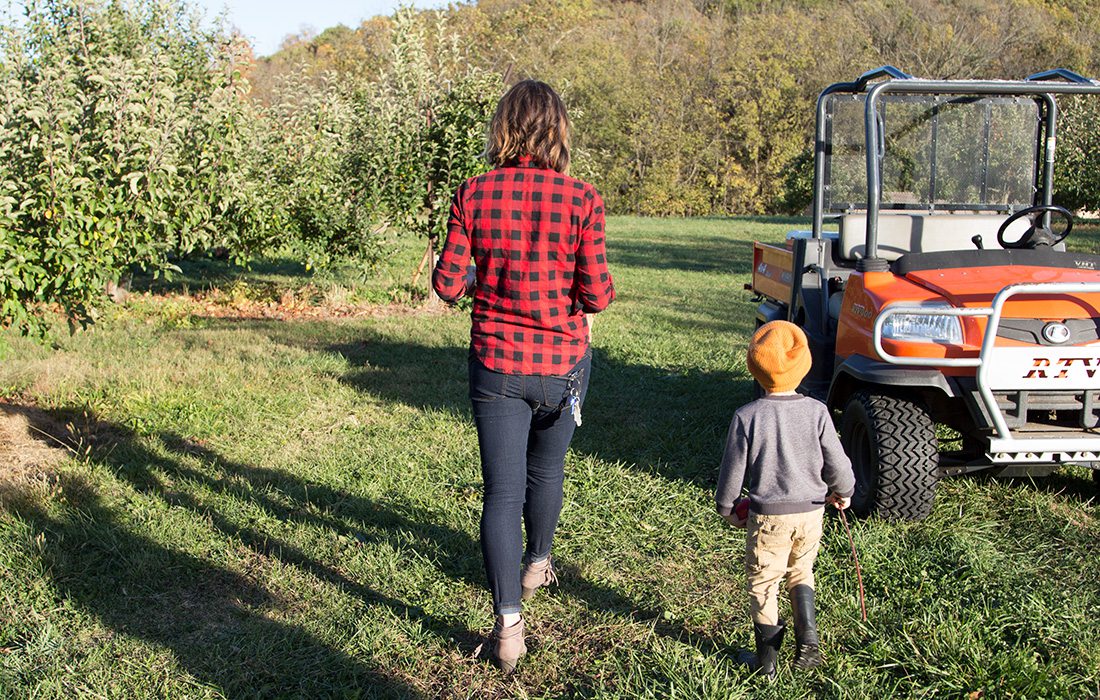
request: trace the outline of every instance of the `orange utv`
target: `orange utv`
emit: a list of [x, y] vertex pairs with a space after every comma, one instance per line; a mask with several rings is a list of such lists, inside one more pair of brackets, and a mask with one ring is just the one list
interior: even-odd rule
[[986, 469], [1003, 476], [1048, 474], [1065, 462], [1100, 470], [1100, 256], [1066, 251], [1065, 240], [1072, 232], [1074, 215], [1054, 202], [1053, 173], [1060, 101], [1100, 98], [1100, 83], [1059, 68], [1018, 81], [916, 79], [890, 66], [824, 89], [817, 103], [812, 231], [791, 231], [784, 246], [755, 243], [752, 288], [758, 299], [757, 323], [785, 318], [805, 329], [815, 362], [800, 391], [824, 400], [839, 418], [840, 435], [856, 471], [855, 513], [904, 520], [929, 515], [939, 478]]

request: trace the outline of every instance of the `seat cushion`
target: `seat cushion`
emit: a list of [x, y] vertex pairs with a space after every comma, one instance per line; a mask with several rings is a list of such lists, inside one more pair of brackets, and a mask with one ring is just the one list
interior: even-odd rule
[[[908, 253], [960, 250], [975, 250], [972, 236], [981, 235], [983, 247], [987, 249], [1000, 249], [997, 239], [998, 228], [1009, 217], [998, 214], [974, 214], [880, 213], [878, 221], [878, 257], [892, 261]], [[866, 213], [843, 215], [839, 220], [839, 256], [845, 259], [859, 259], [865, 257], [866, 239]], [[1005, 236], [1011, 241], [1016, 240], [1030, 225], [1026, 218], [1021, 218], [1012, 225]]]

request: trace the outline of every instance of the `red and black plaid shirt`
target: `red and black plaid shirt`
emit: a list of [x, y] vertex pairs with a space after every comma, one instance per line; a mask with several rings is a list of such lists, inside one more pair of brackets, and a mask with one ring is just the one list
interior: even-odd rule
[[465, 276], [471, 257], [477, 268], [473, 301], [471, 343], [474, 354], [491, 370], [511, 374], [562, 375], [574, 366], [588, 349], [588, 333], [584, 314], [602, 311], [614, 297], [613, 283], [606, 264], [603, 202], [593, 186], [548, 169], [535, 167], [529, 158], [521, 158], [517, 166], [498, 168], [464, 182], [454, 196], [446, 241], [432, 280], [436, 291], [445, 301], [455, 301], [466, 293]]

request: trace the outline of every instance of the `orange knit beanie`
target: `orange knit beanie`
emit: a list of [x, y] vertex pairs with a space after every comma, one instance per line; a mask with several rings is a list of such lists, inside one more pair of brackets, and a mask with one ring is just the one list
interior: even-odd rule
[[747, 365], [750, 372], [760, 385], [768, 392], [782, 392], [795, 390], [809, 371], [812, 362], [805, 333], [798, 326], [786, 321], [772, 321], [760, 327], [754, 334], [749, 345], [747, 355]]

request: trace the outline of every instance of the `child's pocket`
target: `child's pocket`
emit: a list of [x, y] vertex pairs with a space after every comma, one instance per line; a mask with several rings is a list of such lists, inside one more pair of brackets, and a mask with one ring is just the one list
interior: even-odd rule
[[750, 517], [746, 543], [747, 549], [747, 561], [752, 561], [768, 568], [774, 560], [780, 559], [785, 563], [792, 545], [791, 530], [786, 524], [772, 516], [751, 513]]

